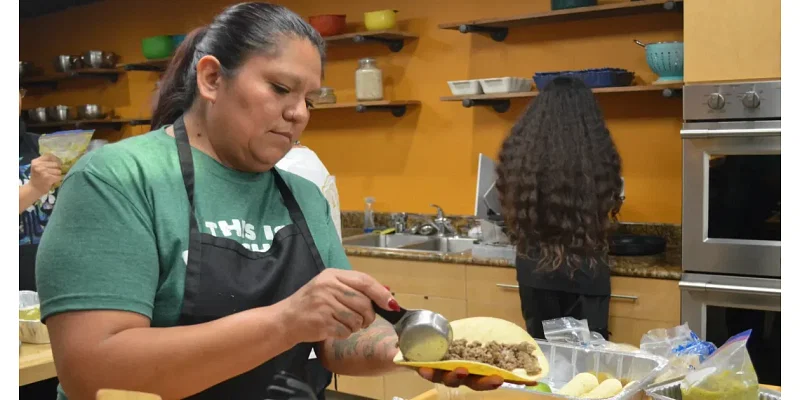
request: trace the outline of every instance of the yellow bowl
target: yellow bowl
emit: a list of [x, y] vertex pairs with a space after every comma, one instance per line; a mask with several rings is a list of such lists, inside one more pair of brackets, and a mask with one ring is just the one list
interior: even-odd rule
[[387, 9], [378, 11], [366, 12], [364, 15], [365, 28], [370, 31], [389, 30], [396, 27], [396, 19], [395, 15], [397, 10]]

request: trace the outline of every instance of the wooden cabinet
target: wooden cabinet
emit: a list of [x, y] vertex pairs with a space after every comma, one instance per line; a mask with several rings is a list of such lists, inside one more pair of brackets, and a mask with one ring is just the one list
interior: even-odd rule
[[344, 393], [375, 399], [382, 399], [384, 395], [384, 377], [354, 377], [339, 375], [337, 375], [337, 391]]
[[619, 277], [612, 277], [611, 283], [612, 295], [609, 308], [609, 322], [610, 340], [617, 343], [626, 343], [638, 347], [642, 336], [649, 330], [659, 328], [670, 328], [680, 324], [680, 292], [677, 281], [641, 278]]
[[[400, 305], [409, 308], [429, 309], [440, 313], [450, 320], [476, 316], [495, 317], [511, 321], [525, 328], [520, 302], [515, 269], [511, 268], [408, 261], [366, 257], [349, 257], [354, 270], [367, 273], [391, 288]], [[609, 311], [609, 329], [612, 341], [638, 346], [641, 336], [651, 329], [673, 327], [680, 323], [680, 293], [677, 281], [653, 279], [621, 277], [614, 276], [611, 283], [612, 293]], [[375, 399], [390, 399], [395, 396], [410, 399], [432, 388], [432, 384], [419, 377], [414, 371], [403, 371], [380, 377], [353, 377], [337, 376], [337, 391]]]
[[525, 322], [522, 314], [515, 269], [511, 268], [476, 266], [468, 266], [466, 271], [467, 297], [467, 313], [469, 317], [487, 316], [504, 319], [515, 323], [525, 329]]
[[724, 81], [781, 79], [781, 7], [780, 0], [684, 0], [684, 74], [686, 83]]

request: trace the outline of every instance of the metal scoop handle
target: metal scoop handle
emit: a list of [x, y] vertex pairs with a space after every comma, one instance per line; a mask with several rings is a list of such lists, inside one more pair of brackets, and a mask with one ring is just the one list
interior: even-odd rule
[[374, 312], [393, 325], [396, 325], [407, 313], [406, 309], [402, 308], [398, 311], [388, 311], [378, 306], [373, 300], [372, 305]]

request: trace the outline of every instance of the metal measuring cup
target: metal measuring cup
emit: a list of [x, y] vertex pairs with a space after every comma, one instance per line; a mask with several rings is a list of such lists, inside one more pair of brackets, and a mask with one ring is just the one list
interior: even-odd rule
[[445, 357], [453, 338], [453, 333], [449, 321], [442, 315], [433, 311], [417, 309], [407, 310], [402, 308], [398, 311], [386, 311], [373, 302], [373, 308], [377, 314], [392, 324], [398, 336], [398, 347], [407, 361], [430, 362], [440, 361]]

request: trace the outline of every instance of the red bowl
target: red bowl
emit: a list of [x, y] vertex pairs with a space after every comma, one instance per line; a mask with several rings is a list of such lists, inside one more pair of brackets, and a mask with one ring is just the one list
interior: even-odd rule
[[309, 17], [309, 24], [323, 36], [331, 36], [340, 34], [344, 32], [346, 25], [346, 15], [318, 15]]

